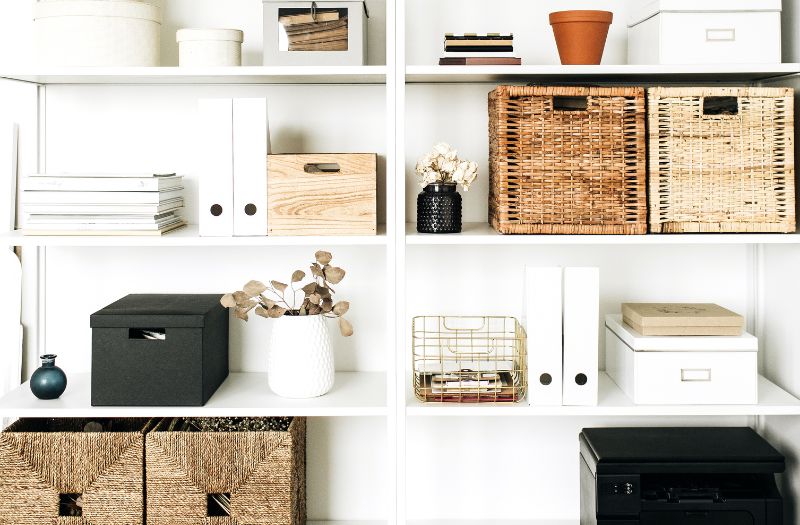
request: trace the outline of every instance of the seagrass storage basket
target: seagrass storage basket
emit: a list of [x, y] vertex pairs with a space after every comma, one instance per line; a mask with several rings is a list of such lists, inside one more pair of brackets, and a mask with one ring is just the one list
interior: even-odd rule
[[489, 221], [498, 232], [508, 234], [643, 234], [647, 231], [645, 104], [644, 89], [636, 87], [576, 87], [498, 86], [489, 96], [490, 179], [489, 196]]
[[419, 316], [412, 319], [413, 363], [413, 380], [415, 395], [421, 401], [472, 403], [489, 402], [515, 402], [524, 399], [527, 387], [527, 359], [525, 330], [514, 317], [480, 316]]
[[[116, 419], [112, 420], [60, 419], [19, 419], [0, 434], [0, 490], [4, 496], [0, 501], [0, 522], [25, 525], [60, 524], [67, 525], [112, 523], [123, 525], [142, 525], [144, 518], [144, 496], [143, 477], [144, 455], [144, 433], [149, 427], [148, 419]], [[93, 427], [96, 431], [84, 431]]]
[[[306, 520], [306, 491], [305, 474], [306, 418], [294, 418], [279, 431], [263, 430], [274, 427], [269, 422], [286, 418], [203, 418], [202, 420], [164, 419], [147, 437], [146, 445], [147, 521], [149, 525], [211, 524], [224, 525], [304, 525]], [[232, 426], [232, 419], [243, 420]], [[242, 431], [237, 428], [260, 429]]]
[[676, 87], [649, 89], [649, 185], [650, 231], [656, 233], [705, 232], [795, 232], [795, 211], [793, 93], [792, 88]]

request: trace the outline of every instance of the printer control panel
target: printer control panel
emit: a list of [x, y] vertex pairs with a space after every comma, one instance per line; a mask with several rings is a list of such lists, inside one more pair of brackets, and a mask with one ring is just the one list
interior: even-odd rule
[[641, 503], [640, 500], [641, 488], [639, 475], [598, 475], [597, 479], [598, 513], [617, 515], [639, 512]]

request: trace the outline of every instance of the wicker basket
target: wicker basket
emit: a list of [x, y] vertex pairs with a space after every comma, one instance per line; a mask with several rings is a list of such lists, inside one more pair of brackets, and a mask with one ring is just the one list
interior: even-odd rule
[[[123, 525], [139, 525], [143, 523], [144, 498], [143, 477], [144, 433], [149, 425], [147, 419], [116, 419], [104, 426], [111, 431], [84, 432], [84, 427], [91, 419], [20, 419], [0, 434], [0, 492], [5, 495], [0, 499], [0, 522], [5, 523], [39, 525], [46, 524], [90, 524], [111, 523]], [[74, 504], [79, 496], [82, 503], [79, 515]]]
[[[167, 420], [162, 421], [147, 437], [146, 443], [147, 525], [211, 524], [224, 525], [304, 525], [306, 518], [305, 477], [306, 418], [293, 418], [286, 432], [269, 431], [257, 432], [212, 432], [168, 431]], [[215, 495], [224, 495], [230, 501], [230, 511], [228, 516], [210, 512], [210, 499]]]
[[648, 90], [650, 149], [649, 178], [650, 230], [655, 233], [703, 232], [795, 232], [795, 214], [793, 136], [793, 91], [789, 88], [656, 88]]
[[490, 169], [489, 214], [490, 223], [499, 233], [534, 234], [646, 234], [645, 100], [643, 87], [564, 87], [500, 86], [489, 94]]

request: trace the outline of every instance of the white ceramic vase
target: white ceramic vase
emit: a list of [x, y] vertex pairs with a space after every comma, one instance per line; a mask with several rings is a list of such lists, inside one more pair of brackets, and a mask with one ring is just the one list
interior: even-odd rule
[[270, 342], [268, 361], [268, 383], [271, 390], [278, 396], [289, 398], [309, 398], [324, 395], [334, 386], [334, 361], [328, 328], [322, 315], [309, 316], [285, 316], [275, 319]]

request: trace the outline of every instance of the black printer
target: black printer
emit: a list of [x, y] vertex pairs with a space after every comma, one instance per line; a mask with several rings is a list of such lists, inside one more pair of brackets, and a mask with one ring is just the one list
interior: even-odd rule
[[773, 475], [784, 471], [784, 457], [751, 428], [727, 427], [704, 428], [686, 427], [682, 428], [586, 428], [580, 433], [581, 505], [581, 525], [707, 525], [782, 525], [782, 501]]

